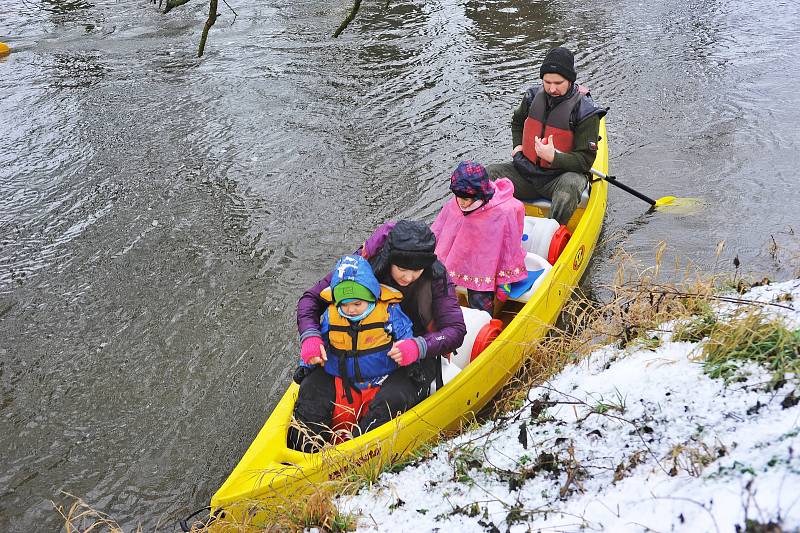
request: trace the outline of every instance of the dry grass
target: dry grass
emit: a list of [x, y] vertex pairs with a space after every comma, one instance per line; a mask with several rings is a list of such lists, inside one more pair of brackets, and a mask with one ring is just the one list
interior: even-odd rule
[[[336, 504], [336, 497], [353, 494], [376, 483], [383, 472], [398, 471], [428, 455], [436, 442], [426, 444], [409, 453], [387, 458], [383, 453], [367, 454], [359, 453], [355, 459], [349, 454], [343, 454], [338, 447], [322, 439], [316, 439], [314, 449], [322, 463], [333, 466], [332, 480], [313, 484], [308, 481], [291, 494], [274, 493], [269, 502], [252, 501], [244, 502], [247, 511], [224, 517], [207, 527], [199, 527], [192, 530], [199, 533], [225, 531], [240, 533], [261, 532], [285, 532], [306, 531], [315, 528], [323, 532], [351, 531], [355, 529], [358, 515], [340, 512]], [[300, 432], [311, 437], [306, 428], [296, 426]], [[345, 432], [336, 431], [339, 436], [352, 437]]]
[[354, 531], [356, 524], [356, 516], [340, 512], [334, 502], [335, 497], [342, 492], [343, 488], [340, 483], [332, 483], [319, 485], [316, 491], [308, 496], [303, 496], [297, 501], [283, 507], [282, 512], [277, 515], [277, 520], [267, 530], [295, 532], [318, 527], [321, 531], [334, 532]]
[[[313, 444], [313, 453], [319, 453], [322, 462], [337, 465], [335, 486], [337, 494], [352, 494], [364, 488], [370, 487], [376, 483], [381, 474], [388, 471], [397, 472], [427, 456], [446, 434], [439, 434], [412, 450], [400, 451], [395, 449], [394, 445], [383, 445], [395, 451], [389, 458], [383, 452], [365, 456], [359, 451], [359, 456], [355, 461], [350, 455], [343, 455], [337, 445], [319, 436], [312, 435], [304, 426], [293, 419], [292, 425]], [[329, 429], [322, 434], [336, 435], [344, 442], [357, 436], [346, 430], [339, 429], [335, 431]]]
[[[620, 250], [614, 258], [618, 268], [611, 284], [593, 287], [593, 296], [577, 292], [564, 308], [558, 325], [544, 338], [532, 344], [527, 351], [527, 359], [522, 370], [503, 391], [499, 401], [495, 405], [495, 413], [507, 412], [519, 407], [524, 403], [529, 390], [551, 378], [568, 364], [580, 361], [600, 346], [611, 344], [621, 348], [629, 347], [655, 349], [661, 344], [660, 334], [670, 332], [674, 341], [703, 342], [701, 358], [708, 375], [729, 380], [743, 363], [749, 361], [763, 366], [773, 373], [773, 383], [800, 376], [800, 332], [790, 330], [778, 320], [767, 314], [762, 303], [743, 300], [739, 296], [721, 293], [733, 289], [741, 293], [753, 287], [770, 283], [769, 279], [747, 280], [736, 268], [734, 272], [709, 274], [701, 271], [690, 262], [682, 263], [677, 259], [667, 275], [662, 262], [666, 246], [662, 242], [655, 251], [655, 266], [645, 267], [632, 256]], [[741, 309], [737, 315], [720, 320], [713, 309], [713, 305], [724, 302], [738, 304]], [[718, 257], [724, 247], [724, 242], [717, 247]]]
[[722, 443], [718, 442], [710, 446], [701, 440], [693, 439], [687, 443], [675, 445], [668, 453], [667, 459], [671, 461], [672, 465], [668, 473], [671, 476], [677, 476], [681, 470], [693, 477], [700, 477], [707, 466], [729, 452]]
[[[53, 504], [57, 511], [64, 520], [64, 525], [66, 533], [100, 533], [104, 532], [111, 533], [124, 533], [124, 530], [112, 519], [107, 515], [92, 508], [82, 499], [69, 494], [65, 494], [74, 500], [69, 509], [65, 510], [62, 505]], [[136, 533], [141, 532], [141, 528], [137, 526]]]
[[[188, 525], [193, 533], [279, 533], [288, 533], [301, 532], [316, 528], [320, 531], [334, 533], [352, 531], [356, 528], [356, 515], [340, 512], [335, 503], [336, 496], [342, 492], [342, 485], [338, 483], [325, 483], [317, 485], [312, 493], [299, 495], [287, 500], [277, 509], [270, 509], [268, 513], [275, 518], [267, 525], [255, 525], [248, 519], [240, 521], [222, 519], [207, 525], [200, 520]], [[56, 508], [64, 520], [66, 533], [128, 533], [116, 522], [105, 514], [94, 509], [80, 498], [68, 495], [75, 500], [67, 511], [61, 505]], [[258, 512], [260, 503], [253, 502], [253, 515]], [[138, 533], [142, 531], [140, 527], [133, 531]]]
[[527, 358], [522, 370], [504, 390], [500, 400], [495, 404], [496, 412], [507, 412], [522, 404], [529, 390], [554, 376], [568, 364], [580, 361], [602, 345], [615, 344], [621, 348], [632, 346], [654, 348], [661, 342], [654, 334], [664, 331], [664, 324], [697, 316], [708, 316], [716, 295], [726, 276], [703, 274], [690, 263], [683, 265], [676, 262], [671, 276], [678, 281], [663, 281], [662, 261], [665, 248], [663, 242], [656, 251], [655, 267], [643, 267], [630, 255], [621, 250], [614, 258], [617, 268], [612, 284], [595, 287], [593, 292], [600, 297], [576, 292], [564, 308], [558, 325], [552, 328], [549, 335], [531, 345], [526, 353]]

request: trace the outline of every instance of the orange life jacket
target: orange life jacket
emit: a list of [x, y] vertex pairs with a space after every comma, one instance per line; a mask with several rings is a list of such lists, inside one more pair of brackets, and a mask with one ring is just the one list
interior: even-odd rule
[[385, 285], [381, 285], [381, 295], [371, 313], [356, 324], [341, 316], [333, 301], [331, 289], [326, 287], [321, 293], [321, 297], [330, 303], [327, 314], [328, 320], [327, 332], [322, 333], [327, 336], [329, 347], [328, 352], [329, 356], [325, 366], [326, 373], [340, 377], [348, 384], [358, 384], [367, 383], [387, 375], [397, 368], [396, 364], [387, 354], [395, 340], [391, 330], [389, 311], [389, 305], [402, 301], [402, 293]]
[[564, 100], [548, 111], [547, 106], [547, 93], [541, 88], [533, 98], [528, 110], [528, 116], [524, 122], [523, 133], [522, 151], [526, 158], [539, 167], [547, 169], [551, 167], [551, 163], [539, 158], [536, 153], [534, 140], [537, 136], [545, 142], [552, 134], [554, 147], [561, 152], [571, 152], [574, 147], [574, 134], [570, 120], [574, 109], [580, 104], [583, 93], [579, 90], [575, 90], [572, 96]]

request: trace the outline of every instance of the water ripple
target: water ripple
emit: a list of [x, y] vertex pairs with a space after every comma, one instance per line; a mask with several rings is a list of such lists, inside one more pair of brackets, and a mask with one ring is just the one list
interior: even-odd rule
[[669, 194], [702, 197], [712, 207], [692, 214], [644, 214], [646, 205], [612, 189], [605, 235], [589, 280], [609, 279], [614, 246], [647, 254], [664, 238], [682, 255], [713, 263], [713, 245], [724, 239], [745, 265], [777, 276], [791, 271], [790, 261], [764, 252], [767, 233], [789, 248], [796, 223], [799, 104], [792, 82], [800, 73], [800, 51], [796, 45], [800, 6], [780, 1], [765, 9], [750, 0], [647, 3], [636, 0], [592, 0], [579, 4], [560, 1], [466, 0], [368, 2], [338, 40], [330, 37], [350, 6], [325, 2], [238, 2], [236, 23], [226, 8], [212, 30], [204, 58], [195, 58], [198, 34], [206, 15], [203, 3], [190, 3], [164, 17], [150, 3], [82, 2], [36, 4], [19, 0], [4, 24], [16, 52], [0, 64], [0, 115], [7, 126], [0, 160], [0, 443], [5, 453], [0, 484], [5, 488], [0, 530], [26, 531], [31, 522], [59, 528], [49, 503], [61, 489], [80, 495], [130, 528], [141, 522], [150, 531], [204, 504], [240, 456], [282, 392], [297, 357], [293, 310], [299, 293], [326, 273], [337, 255], [354, 250], [380, 221], [403, 216], [431, 221], [449, 194], [447, 177], [460, 159], [507, 160], [511, 148], [510, 117], [525, 88], [538, 81], [538, 66], [548, 47], [563, 44], [575, 50], [578, 75], [600, 104], [611, 107], [608, 118], [612, 171], [623, 181], [655, 197]]

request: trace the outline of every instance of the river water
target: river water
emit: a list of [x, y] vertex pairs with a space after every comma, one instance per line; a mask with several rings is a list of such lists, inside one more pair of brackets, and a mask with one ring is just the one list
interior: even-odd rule
[[[707, 206], [690, 212], [645, 213], [647, 205], [613, 188], [602, 241], [585, 284], [591, 289], [612, 279], [610, 258], [618, 247], [649, 258], [662, 239], [672, 255], [729, 272], [737, 255], [743, 270], [778, 279], [799, 275], [797, 166], [800, 161], [800, 95], [794, 86], [800, 75], [800, 4], [794, 1], [700, 0], [473, 1], [467, 0], [365, 2], [354, 23], [337, 40], [329, 37], [350, 9], [345, 2], [231, 0], [237, 18], [222, 4], [203, 59], [195, 58], [206, 2], [196, 1], [163, 16], [151, 2], [4, 0], [0, 6], [0, 39], [16, 49], [0, 67], [0, 531], [56, 531], [61, 523], [53, 507], [76, 495], [128, 526], [171, 532], [177, 519], [206, 503], [249, 444], [287, 384], [297, 352], [293, 307], [302, 290], [323, 275], [337, 256], [355, 248], [383, 219], [405, 217], [431, 221], [448, 192], [448, 176], [459, 160], [502, 161], [510, 155], [510, 114], [525, 87], [538, 79], [538, 64], [545, 50], [560, 43], [575, 50], [580, 80], [607, 106], [612, 174], [648, 194], [703, 198]], [[722, 239], [728, 244], [718, 261], [713, 250]]]

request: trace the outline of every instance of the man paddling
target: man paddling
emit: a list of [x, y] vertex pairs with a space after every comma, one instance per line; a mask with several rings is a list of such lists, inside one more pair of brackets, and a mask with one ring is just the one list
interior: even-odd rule
[[487, 170], [492, 179], [507, 177], [514, 183], [514, 196], [523, 201], [531, 201], [543, 197], [551, 200], [550, 217], [565, 226], [579, 204], [581, 195], [587, 185], [589, 171], [595, 159], [599, 137], [599, 122], [607, 111], [594, 103], [587, 89], [575, 83], [576, 77], [573, 54], [567, 48], [557, 47], [548, 51], [540, 68], [541, 85], [536, 85], [528, 89], [512, 117], [513, 162], [488, 165]]

